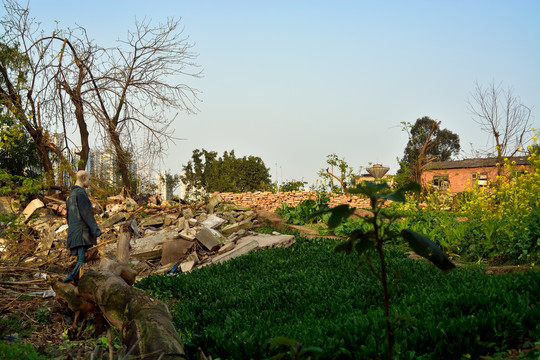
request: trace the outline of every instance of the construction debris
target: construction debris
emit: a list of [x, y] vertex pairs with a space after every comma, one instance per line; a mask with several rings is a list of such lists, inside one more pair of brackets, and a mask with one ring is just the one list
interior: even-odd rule
[[[103, 232], [96, 246], [88, 252], [85, 267], [89, 269], [95, 267], [102, 258], [117, 258], [116, 250], [121, 226], [125, 224], [129, 229], [129, 263], [137, 273], [138, 278], [157, 273], [178, 274], [211, 264], [219, 263], [258, 249], [279, 246], [290, 246], [294, 241], [294, 236], [284, 235], [266, 235], [254, 233], [252, 229], [264, 223], [255, 212], [246, 208], [222, 203], [222, 198], [218, 195], [212, 197], [205, 203], [200, 203], [192, 206], [171, 201], [161, 202], [153, 198], [141, 206], [123, 192], [118, 195], [104, 200], [91, 199], [98, 224]], [[50, 273], [67, 274], [75, 261], [66, 248], [67, 228], [65, 216], [65, 200], [67, 193], [33, 199], [22, 211], [16, 229], [0, 222], [0, 263], [0, 297], [14, 297], [23, 294], [46, 294], [50, 296], [52, 291], [44, 279], [27, 279], [18, 271], [8, 271], [12, 269], [27, 268], [34, 272], [45, 272], [39, 269], [46, 268]]]

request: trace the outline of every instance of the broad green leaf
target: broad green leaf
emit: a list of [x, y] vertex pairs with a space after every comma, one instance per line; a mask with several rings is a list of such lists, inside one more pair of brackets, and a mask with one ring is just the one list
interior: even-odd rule
[[356, 251], [360, 254], [362, 254], [365, 252], [374, 248], [374, 242], [366, 236], [359, 241], [356, 242], [355, 247]]
[[423, 189], [421, 189], [421, 185], [415, 182], [410, 182], [412, 183], [409, 183], [405, 186], [401, 188], [402, 191], [407, 192], [407, 191], [414, 192], [419, 192]]
[[315, 218], [322, 215], [329, 213], [331, 213], [333, 210], [333, 208], [328, 208], [324, 209], [318, 210], [310, 214], [309, 219]]
[[419, 255], [430, 260], [433, 264], [439, 268], [444, 271], [452, 270], [455, 266], [450, 260], [445, 253], [441, 250], [437, 244], [426, 237], [415, 232], [407, 229], [406, 229], [401, 232], [401, 236], [406, 240], [407, 240], [412, 249]]
[[381, 195], [381, 198], [383, 198], [396, 202], [405, 202], [406, 200], [405, 196], [403, 192], [398, 190], [399, 191], [396, 191], [386, 195]]
[[331, 209], [331, 215], [329, 219], [328, 218], [327, 226], [330, 228], [334, 228], [341, 224], [344, 220], [345, 220], [354, 212], [355, 208], [348, 207], [350, 206], [348, 205], [340, 205]]
[[385, 193], [390, 189], [389, 185], [385, 182], [379, 183], [369, 181], [365, 181], [363, 185], [358, 185], [354, 188], [350, 189], [349, 192], [355, 194], [362, 194], [370, 197], [374, 196], [378, 198], [381, 192]]

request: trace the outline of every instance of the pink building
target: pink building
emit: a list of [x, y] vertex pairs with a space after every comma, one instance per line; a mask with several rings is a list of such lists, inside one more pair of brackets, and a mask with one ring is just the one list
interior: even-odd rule
[[[489, 183], [496, 179], [497, 173], [497, 158], [476, 158], [474, 159], [469, 159], [452, 161], [434, 162], [427, 166], [422, 175], [422, 185], [430, 185], [435, 187], [442, 191], [448, 191], [451, 193], [456, 193], [461, 192], [473, 186], [488, 186]], [[507, 160], [514, 165], [516, 173], [521, 173], [529, 169], [529, 163], [526, 157], [514, 157]]]

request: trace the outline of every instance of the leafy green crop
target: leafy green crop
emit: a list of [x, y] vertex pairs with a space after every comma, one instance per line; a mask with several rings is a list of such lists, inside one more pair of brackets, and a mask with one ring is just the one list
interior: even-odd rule
[[281, 215], [284, 221], [290, 224], [301, 225], [321, 221], [328, 218], [329, 214], [322, 214], [322, 212], [329, 209], [329, 197], [322, 193], [318, 193], [316, 200], [310, 199], [305, 200], [296, 206], [290, 206], [283, 201], [282, 205], [275, 210], [277, 214]]
[[[216, 358], [266, 358], [283, 352], [274, 348], [269, 340], [281, 337], [294, 339], [308, 349], [322, 348], [321, 358], [377, 358], [384, 353], [384, 317], [379, 283], [366, 266], [358, 266], [358, 258], [334, 252], [337, 242], [332, 240], [298, 238], [296, 243], [288, 248], [278, 248], [252, 253], [219, 265], [212, 265], [178, 276], [149, 276], [135, 285], [166, 301], [172, 314], [175, 327], [180, 332], [188, 357], [195, 358], [199, 347]], [[540, 299], [537, 294], [540, 287], [540, 273], [532, 271], [524, 274], [487, 275], [474, 268], [458, 268], [446, 275], [425, 261], [411, 260], [400, 251], [389, 249], [386, 253], [390, 287], [392, 291], [392, 314], [399, 314], [399, 324], [396, 328], [394, 351], [396, 357], [408, 359], [460, 359], [468, 354], [473, 358], [518, 346], [526, 339], [540, 339]]]

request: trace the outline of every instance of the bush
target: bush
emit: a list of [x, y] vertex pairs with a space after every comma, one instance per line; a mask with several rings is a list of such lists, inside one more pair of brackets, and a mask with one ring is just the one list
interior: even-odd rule
[[330, 198], [326, 194], [318, 193], [316, 200], [310, 199], [305, 200], [296, 206], [292, 207], [283, 201], [281, 207], [276, 208], [275, 212], [282, 216], [283, 220], [289, 224], [302, 225], [316, 222], [323, 221], [323, 215], [316, 215], [316, 213], [329, 209], [329, 202]]
[[537, 261], [540, 257], [540, 156], [533, 154], [529, 158], [531, 170], [521, 175], [514, 168], [514, 164], [505, 159], [504, 167], [509, 175], [503, 178], [498, 178], [495, 187], [488, 189], [475, 189], [470, 191], [466, 201], [461, 204], [462, 212], [469, 220], [468, 224], [470, 228], [467, 235], [475, 237], [475, 245], [484, 249], [490, 257], [498, 256], [504, 260], [524, 263]]

